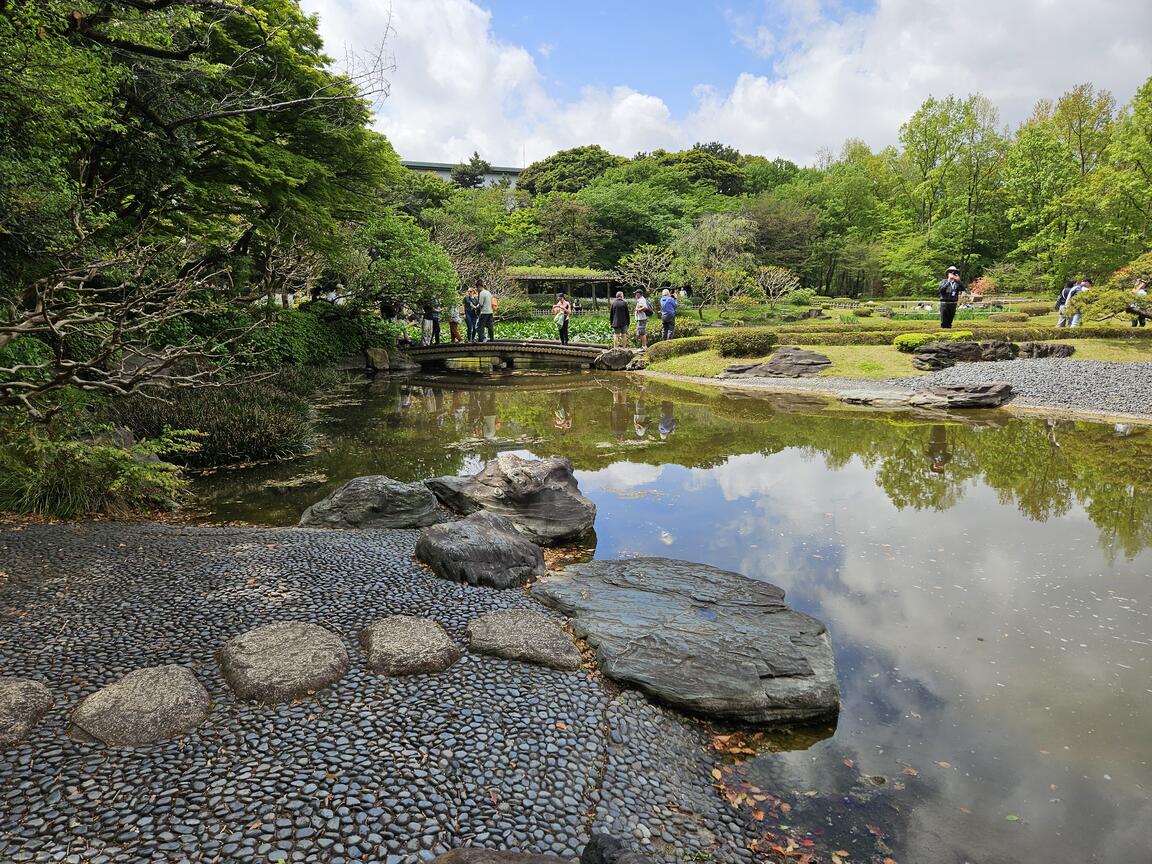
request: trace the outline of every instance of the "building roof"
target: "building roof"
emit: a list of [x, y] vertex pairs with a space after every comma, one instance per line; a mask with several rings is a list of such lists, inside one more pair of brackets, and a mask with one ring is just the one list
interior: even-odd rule
[[[450, 171], [458, 166], [457, 164], [408, 160], [401, 160], [402, 164], [409, 169], [418, 170]], [[504, 174], [518, 176], [524, 169], [512, 167], [491, 166], [488, 173], [493, 174]]]

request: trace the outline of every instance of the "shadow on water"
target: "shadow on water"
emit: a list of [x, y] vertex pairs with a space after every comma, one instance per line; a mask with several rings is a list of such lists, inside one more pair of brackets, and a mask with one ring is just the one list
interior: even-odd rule
[[1146, 860], [1152, 811], [1152, 664], [1152, 429], [985, 414], [960, 418], [848, 409], [817, 399], [726, 394], [630, 377], [541, 371], [486, 377], [453, 373], [358, 383], [349, 402], [325, 411], [319, 452], [290, 464], [221, 472], [198, 485], [210, 518], [290, 525], [304, 508], [350, 477], [377, 472], [407, 481], [474, 471], [502, 450], [572, 458], [581, 489], [598, 504], [596, 558], [662, 554], [731, 569], [783, 586], [793, 606], [825, 620], [834, 638], [844, 706], [834, 734], [795, 733], [732, 760], [732, 782], [759, 790], [766, 800], [740, 799], [738, 807], [773, 840], [808, 839], [815, 850], [846, 850], [848, 861], [1102, 862]]

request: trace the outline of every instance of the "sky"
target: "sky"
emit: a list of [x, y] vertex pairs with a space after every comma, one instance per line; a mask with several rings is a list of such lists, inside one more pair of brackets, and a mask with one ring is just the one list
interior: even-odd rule
[[1123, 105], [1152, 74], [1152, 0], [745, 0], [581, 0], [301, 0], [304, 8], [319, 15], [321, 32], [331, 56], [370, 55], [383, 44], [391, 63], [389, 96], [378, 104], [376, 128], [387, 135], [403, 159], [456, 163], [476, 152], [495, 165], [521, 167], [564, 148], [595, 143], [623, 156], [658, 148], [673, 150], [716, 139], [746, 152], [811, 164], [822, 151], [838, 152], [844, 141], [856, 137], [877, 148], [898, 142], [899, 128], [927, 97], [983, 93], [999, 110], [1002, 123], [1013, 128], [1028, 117], [1037, 99], [1055, 97], [1085, 80], [1110, 90]]

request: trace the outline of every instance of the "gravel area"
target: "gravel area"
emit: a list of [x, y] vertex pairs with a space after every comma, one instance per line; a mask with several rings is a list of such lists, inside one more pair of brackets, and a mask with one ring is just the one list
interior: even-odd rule
[[1152, 418], [1152, 362], [1115, 362], [1080, 360], [1069, 358], [1047, 358], [958, 364], [950, 368], [922, 376], [881, 379], [858, 379], [826, 376], [804, 379], [739, 379], [735, 380], [654, 374], [658, 376], [741, 389], [759, 389], [772, 392], [809, 393], [834, 397], [846, 392], [867, 391], [899, 395], [941, 384], [975, 384], [991, 382], [1006, 382], [1012, 385], [1017, 394], [1009, 405], [1126, 417]]
[[[460, 645], [468, 622], [482, 612], [514, 608], [544, 610], [519, 590], [500, 591], [450, 583], [430, 575], [414, 563], [415, 531], [190, 528], [145, 524], [90, 523], [73, 525], [0, 525], [0, 668], [5, 676], [34, 678], [49, 686], [57, 705], [22, 744], [0, 753], [0, 860], [90, 862], [267, 861], [416, 863], [460, 844], [577, 856], [592, 829], [607, 829], [659, 860], [751, 861], [750, 832], [711, 788], [712, 760], [701, 728], [631, 693], [618, 694], [587, 670], [563, 672], [468, 653], [445, 674], [390, 678], [368, 672], [355, 634], [373, 619], [397, 613], [436, 619]], [[207, 721], [188, 737], [147, 747], [115, 749], [70, 738], [67, 717], [81, 697], [137, 668], [170, 663], [191, 667], [214, 701]], [[213, 655], [232, 635], [282, 619], [316, 623], [339, 633], [352, 657], [352, 669], [330, 689], [293, 703], [267, 706], [238, 702], [221, 677]]]

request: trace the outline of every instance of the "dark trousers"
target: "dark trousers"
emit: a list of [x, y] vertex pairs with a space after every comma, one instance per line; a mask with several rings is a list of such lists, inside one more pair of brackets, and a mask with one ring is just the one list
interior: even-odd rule
[[432, 344], [440, 344], [441, 340], [441, 324], [439, 318], [432, 318]]
[[475, 341], [477, 337], [478, 321], [477, 317], [472, 315], [465, 315], [466, 331], [466, 335], [467, 341], [471, 342]]
[[569, 341], [569, 320], [565, 316], [563, 324], [559, 325], [559, 338], [562, 345], [567, 345]]
[[662, 319], [662, 340], [668, 340], [673, 339], [675, 335], [675, 316], [664, 316]]
[[948, 303], [943, 301], [940, 305], [940, 312], [941, 328], [950, 329], [952, 325], [957, 309], [957, 302]]
[[480, 341], [490, 341], [494, 340], [494, 325], [493, 320], [495, 316], [491, 313], [481, 313], [479, 321], [479, 337]]

